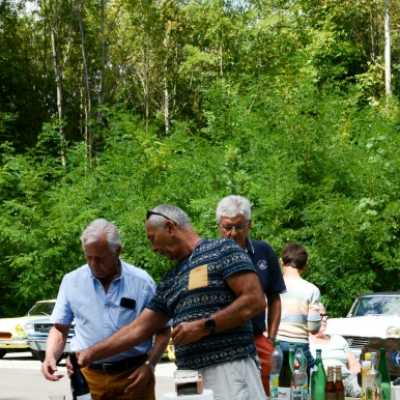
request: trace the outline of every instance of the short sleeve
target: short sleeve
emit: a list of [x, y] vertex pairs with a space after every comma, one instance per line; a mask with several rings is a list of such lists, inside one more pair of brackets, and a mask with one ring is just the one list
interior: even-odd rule
[[244, 272], [256, 272], [255, 268], [250, 258], [243, 249], [241, 249], [234, 241], [228, 240], [221, 248], [221, 265], [223, 278], [226, 279], [233, 275], [237, 273]]
[[158, 285], [154, 295], [149, 302], [146, 307], [147, 308], [155, 312], [166, 314], [171, 320], [173, 317], [173, 313], [169, 309], [168, 305], [166, 301], [166, 286], [165, 282], [160, 282], [160, 284]]
[[66, 275], [63, 279], [60, 286], [56, 301], [56, 303], [51, 316], [51, 321], [55, 324], [65, 325], [69, 325], [72, 323], [74, 316], [67, 297], [68, 275]]

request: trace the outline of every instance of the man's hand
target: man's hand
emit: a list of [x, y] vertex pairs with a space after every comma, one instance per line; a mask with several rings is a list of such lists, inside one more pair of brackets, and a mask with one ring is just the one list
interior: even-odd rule
[[74, 370], [74, 369], [69, 356], [66, 359], [65, 364], [66, 362], [67, 373], [69, 377], [73, 374]]
[[145, 364], [135, 370], [128, 378], [131, 382], [125, 390], [125, 393], [135, 392], [135, 394], [143, 392], [147, 387], [151, 381], [155, 379], [154, 376], [153, 366]]
[[206, 320], [202, 320], [198, 320], [190, 322], [184, 322], [176, 326], [173, 330], [171, 335], [174, 343], [174, 345], [184, 345], [196, 342], [208, 334], [204, 325]]
[[83, 350], [76, 353], [78, 365], [81, 367], [86, 367], [92, 363], [92, 356], [90, 348]]
[[64, 375], [62, 374], [54, 374], [57, 370], [57, 362], [55, 358], [46, 358], [42, 364], [41, 369], [41, 371], [45, 378], [50, 381], [57, 381], [61, 379]]

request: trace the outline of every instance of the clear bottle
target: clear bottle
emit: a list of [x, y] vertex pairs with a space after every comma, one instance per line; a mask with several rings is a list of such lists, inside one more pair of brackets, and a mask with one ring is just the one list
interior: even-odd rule
[[380, 376], [381, 382], [381, 396], [382, 400], [390, 400], [391, 396], [391, 385], [390, 376], [388, 370], [387, 362], [386, 357], [386, 352], [384, 348], [381, 348], [380, 351], [379, 364], [378, 368]]
[[311, 400], [325, 400], [326, 380], [326, 376], [322, 359], [321, 353], [321, 349], [316, 349], [316, 357], [315, 364], [312, 371], [311, 376]]
[[372, 351], [371, 356], [371, 367], [367, 373], [366, 382], [366, 400], [381, 400], [381, 394], [380, 390], [381, 386], [380, 381], [380, 377], [379, 373], [376, 368], [377, 360], [377, 353]]
[[291, 400], [308, 400], [308, 392], [305, 388], [307, 384], [308, 379], [307, 372], [303, 370], [301, 365], [300, 360], [295, 358], [293, 366], [293, 371], [291, 385]]
[[279, 396], [279, 378], [282, 367], [283, 361], [283, 354], [280, 346], [279, 341], [275, 341], [274, 346], [274, 350], [271, 357], [271, 361], [270, 384], [270, 400], [277, 400]]
[[308, 394], [309, 392], [308, 377], [307, 368], [308, 364], [307, 359], [303, 350], [300, 346], [299, 348], [296, 349], [295, 356], [294, 356], [296, 361], [300, 364], [300, 368], [303, 374], [304, 373], [306, 377], [304, 381], [303, 388], [303, 392]]
[[361, 398], [362, 400], [366, 400], [367, 398], [366, 387], [367, 389], [367, 377], [368, 373], [371, 368], [371, 353], [367, 351], [364, 355], [364, 360], [361, 361]]
[[73, 372], [70, 378], [72, 394], [73, 400], [92, 400], [89, 389], [87, 382], [80, 369], [80, 367], [77, 361], [76, 354], [72, 352], [69, 357], [73, 368]]
[[336, 396], [336, 400], [344, 400], [345, 398], [345, 393], [344, 386], [342, 378], [342, 371], [341, 366], [336, 366], [335, 371], [335, 380]]
[[332, 367], [328, 367], [328, 373], [326, 387], [325, 394], [327, 395], [325, 396], [326, 400], [336, 400], [336, 390], [334, 376], [334, 368]]

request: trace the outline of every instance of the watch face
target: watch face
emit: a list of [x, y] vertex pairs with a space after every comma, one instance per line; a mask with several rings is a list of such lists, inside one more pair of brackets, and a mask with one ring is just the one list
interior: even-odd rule
[[216, 326], [215, 320], [210, 318], [205, 321], [205, 328], [211, 333], [215, 330]]

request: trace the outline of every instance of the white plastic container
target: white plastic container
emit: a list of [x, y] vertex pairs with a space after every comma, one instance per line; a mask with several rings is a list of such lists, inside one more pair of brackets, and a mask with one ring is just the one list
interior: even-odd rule
[[400, 385], [394, 386], [392, 383], [391, 388], [391, 400], [400, 400]]

